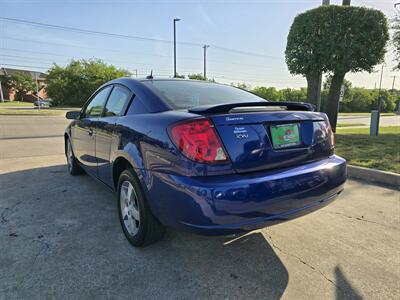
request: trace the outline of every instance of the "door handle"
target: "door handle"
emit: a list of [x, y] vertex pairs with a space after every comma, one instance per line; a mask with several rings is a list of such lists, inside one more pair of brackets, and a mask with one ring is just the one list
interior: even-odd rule
[[93, 129], [89, 128], [88, 132], [89, 136], [93, 136]]

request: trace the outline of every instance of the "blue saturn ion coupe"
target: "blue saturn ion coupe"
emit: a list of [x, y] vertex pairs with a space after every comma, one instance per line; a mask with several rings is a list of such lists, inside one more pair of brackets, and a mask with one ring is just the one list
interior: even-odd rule
[[307, 214], [328, 204], [342, 192], [346, 178], [346, 161], [334, 153], [334, 137], [327, 117], [324, 113], [314, 112], [312, 104], [293, 102], [269, 102], [251, 93], [234, 87], [202, 81], [174, 79], [152, 79], [135, 80], [128, 78], [122, 78], [105, 83], [89, 99], [80, 111], [68, 112], [66, 117], [72, 120], [65, 133], [65, 150], [69, 171], [73, 176], [85, 172], [95, 177], [116, 192], [120, 222], [124, 233], [132, 245], [141, 246], [158, 240], [163, 236], [166, 227], [187, 230], [202, 234], [219, 235], [244, 232], [282, 222]]

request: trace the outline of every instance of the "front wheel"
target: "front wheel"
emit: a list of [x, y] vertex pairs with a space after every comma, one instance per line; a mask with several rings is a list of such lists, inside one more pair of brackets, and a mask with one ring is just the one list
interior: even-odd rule
[[82, 168], [79, 165], [74, 155], [71, 143], [69, 138], [68, 137], [66, 147], [67, 164], [69, 173], [74, 176], [77, 175], [83, 174], [84, 172]]
[[132, 245], [137, 247], [150, 244], [157, 241], [163, 237], [165, 229], [152, 213], [148, 204], [143, 194], [140, 186], [131, 168], [121, 173], [118, 185], [118, 207], [120, 222], [125, 236]]

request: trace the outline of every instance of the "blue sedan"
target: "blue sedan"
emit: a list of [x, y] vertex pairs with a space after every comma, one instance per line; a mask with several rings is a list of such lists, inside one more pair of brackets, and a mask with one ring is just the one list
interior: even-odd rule
[[334, 153], [334, 137], [325, 113], [314, 112], [311, 104], [292, 102], [269, 102], [251, 93], [234, 87], [202, 81], [171, 79], [152, 79], [134, 80], [126, 77], [105, 83], [89, 99], [80, 111], [66, 113], [67, 118], [72, 120], [65, 133], [65, 149], [70, 175], [90, 174], [116, 192], [120, 222], [124, 233], [130, 243], [135, 246], [141, 246], [160, 240], [166, 228], [183, 229], [202, 234], [219, 235], [244, 232], [286, 221], [312, 212], [330, 203], [342, 192], [346, 177], [346, 161]]

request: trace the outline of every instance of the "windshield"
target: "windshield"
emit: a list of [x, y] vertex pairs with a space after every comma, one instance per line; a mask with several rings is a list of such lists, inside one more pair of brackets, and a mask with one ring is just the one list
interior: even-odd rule
[[249, 92], [231, 86], [207, 82], [198, 81], [164, 80], [150, 80], [148, 81], [143, 81], [143, 83], [156, 93], [161, 98], [175, 109], [187, 109], [193, 107], [207, 105], [224, 104], [231, 103], [254, 102], [265, 101], [265, 100]]

